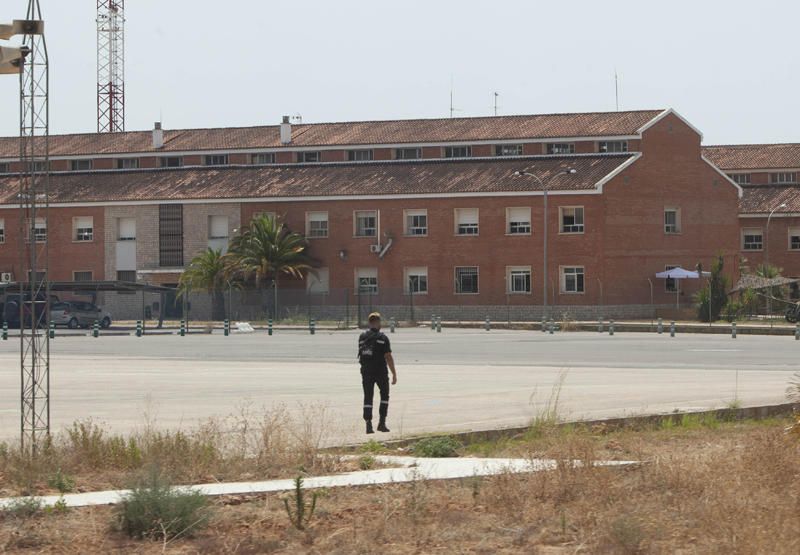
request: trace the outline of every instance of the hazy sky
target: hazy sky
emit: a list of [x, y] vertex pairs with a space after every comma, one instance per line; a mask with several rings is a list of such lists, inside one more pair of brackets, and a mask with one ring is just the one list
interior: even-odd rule
[[[162, 118], [165, 128], [242, 126], [278, 123], [282, 114], [301, 114], [305, 122], [448, 116], [451, 78], [458, 117], [493, 114], [493, 91], [499, 91], [499, 114], [514, 114], [614, 110], [614, 69], [619, 73], [621, 110], [673, 107], [704, 132], [706, 144], [800, 141], [797, 105], [800, 94], [800, 51], [796, 45], [800, 2], [790, 0], [546, 1], [402, 0], [293, 0], [126, 0], [126, 58], [127, 130], [150, 129], [154, 121]], [[51, 66], [51, 133], [87, 132], [96, 130], [96, 32], [94, 0], [40, 0], [46, 23]], [[0, 135], [18, 134], [18, 80], [13, 76], [0, 76]], [[0, 0], [0, 22], [22, 17], [28, 0]]]

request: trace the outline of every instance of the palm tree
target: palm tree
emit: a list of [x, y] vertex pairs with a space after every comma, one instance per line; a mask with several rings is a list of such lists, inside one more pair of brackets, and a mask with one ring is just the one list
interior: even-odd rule
[[187, 296], [195, 288], [205, 289], [212, 296], [212, 319], [217, 321], [225, 319], [224, 286], [226, 282], [225, 265], [225, 257], [220, 249], [209, 248], [194, 257], [179, 279], [178, 297]]
[[261, 215], [253, 218], [248, 227], [231, 241], [229, 252], [226, 256], [226, 274], [229, 279], [236, 279], [245, 282], [253, 280], [257, 289], [270, 280], [274, 290], [274, 314], [277, 319], [277, 296], [279, 276], [285, 275], [300, 279], [307, 273], [313, 271], [312, 261], [306, 252], [308, 247], [305, 237], [298, 233], [292, 232], [281, 222], [270, 215]]

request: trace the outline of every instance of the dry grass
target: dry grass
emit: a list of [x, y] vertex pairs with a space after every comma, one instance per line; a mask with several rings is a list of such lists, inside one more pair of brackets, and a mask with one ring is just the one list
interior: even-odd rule
[[555, 471], [524, 475], [508, 475], [443, 482], [414, 481], [408, 484], [323, 491], [308, 531], [297, 531], [290, 524], [279, 496], [217, 499], [215, 515], [207, 528], [192, 539], [182, 539], [167, 545], [131, 541], [109, 529], [110, 508], [94, 508], [26, 518], [6, 517], [0, 524], [0, 551], [26, 550], [49, 553], [101, 553], [123, 551], [142, 553], [429, 553], [742, 553], [794, 554], [800, 551], [800, 441], [784, 433], [785, 422], [677, 426], [658, 430], [613, 432], [551, 428], [526, 439], [481, 448], [503, 454], [555, 457], [560, 460], [637, 459], [647, 463], [628, 468], [577, 467], [562, 462]]
[[142, 431], [124, 436], [109, 433], [90, 420], [77, 422], [42, 447], [42, 454], [34, 460], [27, 457], [14, 445], [0, 444], [0, 496], [25, 495], [121, 488], [130, 486], [130, 477], [141, 469], [156, 466], [174, 483], [187, 483], [266, 479], [295, 476], [299, 472], [320, 474], [357, 469], [354, 462], [345, 462], [328, 454], [323, 456], [320, 448], [329, 433], [321, 423], [326, 422], [324, 406], [303, 406], [294, 415], [284, 407], [258, 413], [243, 408], [237, 415], [222, 419], [210, 419], [192, 431], [160, 431], [148, 423]]

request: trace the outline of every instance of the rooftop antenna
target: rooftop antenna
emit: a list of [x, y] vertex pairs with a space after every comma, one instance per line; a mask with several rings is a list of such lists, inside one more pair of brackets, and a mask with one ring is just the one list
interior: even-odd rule
[[615, 93], [616, 111], [619, 111], [619, 95], [618, 78], [618, 74], [616, 69], [616, 67], [614, 71], [615, 89]]
[[499, 92], [495, 91], [493, 94], [494, 98], [494, 116], [498, 116], [498, 106]]
[[458, 111], [462, 111], [461, 110], [454, 107], [454, 91], [453, 78], [451, 75], [450, 101], [450, 118], [454, 118], [454, 112]]
[[120, 132], [125, 130], [124, 47], [124, 37], [125, 11], [124, 0], [97, 0], [97, 132]]

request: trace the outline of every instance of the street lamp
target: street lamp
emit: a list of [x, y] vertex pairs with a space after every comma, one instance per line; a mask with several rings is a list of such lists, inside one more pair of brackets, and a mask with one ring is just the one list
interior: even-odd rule
[[576, 170], [572, 168], [568, 168], [557, 172], [544, 182], [537, 174], [532, 173], [527, 170], [519, 170], [514, 172], [514, 176], [520, 177], [521, 176], [532, 177], [540, 184], [543, 190], [543, 287], [543, 316], [546, 320], [548, 309], [548, 245], [548, 189], [550, 184], [557, 176], [575, 174]]
[[[775, 212], [780, 209], [786, 208], [787, 204], [784, 202], [773, 208], [769, 213], [767, 220], [765, 231], [765, 237], [763, 270], [764, 278], [768, 278], [767, 274], [769, 271], [769, 225], [772, 217]], [[771, 317], [771, 311], [772, 305], [771, 301], [772, 295], [772, 288], [768, 289], [767, 302], [768, 313]]]

